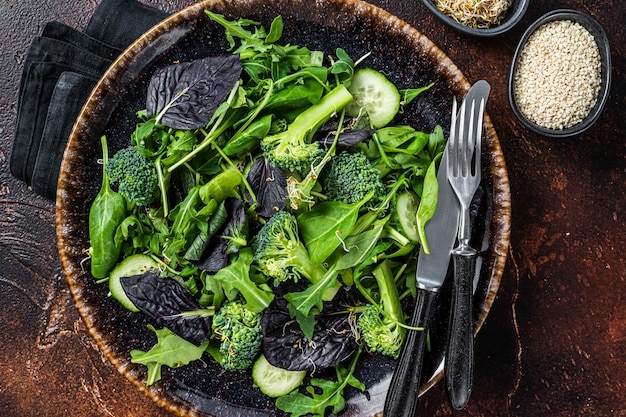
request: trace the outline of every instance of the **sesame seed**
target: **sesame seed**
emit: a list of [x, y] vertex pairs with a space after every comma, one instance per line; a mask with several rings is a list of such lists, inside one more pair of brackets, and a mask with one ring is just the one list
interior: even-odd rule
[[545, 128], [561, 130], [571, 127], [581, 122], [589, 113], [596, 103], [600, 86], [601, 63], [598, 47], [593, 36], [581, 24], [567, 20], [557, 20], [542, 25], [530, 36], [521, 51], [513, 82], [515, 101], [521, 113], [530, 121]]

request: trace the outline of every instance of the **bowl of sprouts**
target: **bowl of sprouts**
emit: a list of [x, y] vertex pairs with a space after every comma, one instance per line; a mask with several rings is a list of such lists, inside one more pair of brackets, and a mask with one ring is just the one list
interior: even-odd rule
[[[358, 0], [320, 0], [304, 6], [291, 0], [204, 0], [169, 17], [134, 42], [99, 81], [77, 119], [63, 159], [57, 194], [58, 246], [65, 276], [79, 313], [103, 355], [137, 388], [176, 416], [311, 416], [371, 417], [381, 413], [399, 350], [407, 333], [421, 330], [406, 324], [415, 306], [417, 256], [423, 237], [423, 225], [435, 206], [436, 173], [450, 126], [452, 99], [465, 95], [471, 85], [449, 58], [421, 33], [385, 11]], [[496, 297], [508, 251], [510, 223], [510, 189], [504, 159], [494, 127], [485, 114], [483, 179], [472, 205], [473, 244], [481, 253], [474, 284], [474, 332], [481, 330]], [[426, 392], [442, 379], [452, 290], [452, 271], [435, 304], [420, 392]]]
[[422, 0], [426, 7], [445, 24], [458, 32], [468, 35], [479, 37], [490, 37], [502, 34], [510, 30], [521, 20], [527, 9], [529, 0]]

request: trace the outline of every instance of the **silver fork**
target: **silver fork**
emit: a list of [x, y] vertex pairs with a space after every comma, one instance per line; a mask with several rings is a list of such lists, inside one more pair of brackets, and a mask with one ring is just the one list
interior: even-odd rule
[[[471, 235], [470, 212], [469, 207], [481, 179], [481, 150], [483, 113], [486, 99], [482, 97], [477, 105], [476, 99], [463, 101], [458, 119], [462, 121], [466, 119], [467, 106], [470, 112], [467, 132], [464, 131], [466, 123], [461, 122], [457, 129], [455, 117], [452, 120], [447, 168], [448, 179], [459, 200], [461, 208], [458, 233], [458, 245], [451, 251], [454, 262], [454, 274], [453, 297], [450, 320], [445, 366], [445, 374], [446, 386], [450, 403], [454, 409], [463, 409], [467, 403], [473, 386], [474, 351], [473, 344], [473, 282], [477, 252], [469, 243]], [[456, 101], [453, 101], [453, 114], [456, 114]]]

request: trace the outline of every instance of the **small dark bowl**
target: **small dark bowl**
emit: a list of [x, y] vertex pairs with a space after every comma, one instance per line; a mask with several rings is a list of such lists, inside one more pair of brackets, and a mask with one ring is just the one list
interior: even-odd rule
[[428, 9], [445, 24], [455, 30], [461, 33], [477, 37], [493, 37], [505, 33], [511, 29], [521, 20], [527, 9], [530, 0], [513, 0], [502, 21], [499, 25], [484, 29], [478, 29], [469, 27], [458, 22], [448, 15], [440, 11], [432, 0], [423, 0], [423, 2]]
[[[525, 127], [532, 131], [548, 137], [561, 138], [575, 136], [588, 129], [599, 117], [604, 107], [609, 95], [611, 79], [611, 59], [609, 41], [603, 28], [598, 22], [588, 15], [578, 11], [565, 9], [559, 9], [546, 14], [534, 22], [523, 35], [517, 47], [511, 62], [508, 83], [508, 94], [511, 107], [516, 116]], [[516, 101], [514, 89], [514, 79], [522, 50], [531, 35], [542, 25], [553, 21], [568, 20], [579, 23], [594, 37], [598, 47], [601, 64], [601, 81], [596, 102], [594, 106], [583, 120], [575, 125], [564, 129], [551, 129], [536, 124], [527, 119], [520, 111]]]

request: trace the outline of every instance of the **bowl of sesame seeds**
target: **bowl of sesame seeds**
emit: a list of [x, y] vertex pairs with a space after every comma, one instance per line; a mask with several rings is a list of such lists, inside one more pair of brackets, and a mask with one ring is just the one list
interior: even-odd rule
[[570, 137], [581, 133], [589, 128], [597, 119], [601, 113], [609, 94], [611, 75], [611, 60], [608, 39], [601, 25], [589, 15], [578, 11], [561, 9], [550, 12], [540, 18], [529, 27], [521, 38], [510, 65], [508, 95], [512, 110], [523, 125], [534, 132], [550, 137]]
[[521, 20], [527, 9], [529, 0], [423, 0], [424, 5], [447, 26], [463, 34], [479, 37], [491, 37], [505, 33], [515, 26]]

